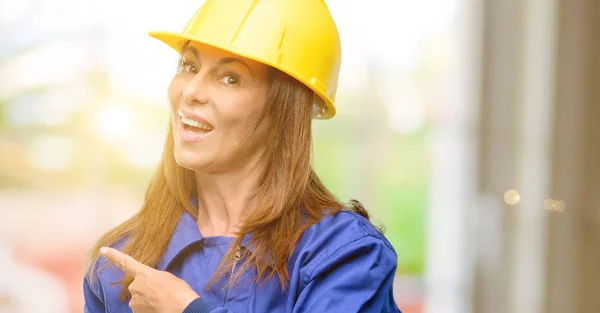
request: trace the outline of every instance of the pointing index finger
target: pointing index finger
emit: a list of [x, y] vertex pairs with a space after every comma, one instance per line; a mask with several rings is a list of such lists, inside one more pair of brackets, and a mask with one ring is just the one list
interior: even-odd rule
[[110, 261], [118, 266], [125, 272], [130, 275], [134, 277], [147, 272], [153, 269], [139, 262], [132, 257], [117, 250], [113, 248], [107, 247], [102, 247], [99, 252]]

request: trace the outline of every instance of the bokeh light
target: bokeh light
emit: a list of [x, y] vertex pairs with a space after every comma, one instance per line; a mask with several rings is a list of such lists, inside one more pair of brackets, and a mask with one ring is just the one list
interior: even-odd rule
[[511, 190], [506, 191], [504, 195], [504, 201], [509, 205], [515, 205], [519, 203], [521, 199], [521, 197], [518, 191], [513, 189], [509, 189]]

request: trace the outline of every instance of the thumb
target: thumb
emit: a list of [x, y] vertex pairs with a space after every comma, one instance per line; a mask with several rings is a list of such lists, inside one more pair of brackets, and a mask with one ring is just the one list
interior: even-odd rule
[[126, 273], [134, 277], [155, 270], [150, 267], [139, 262], [132, 257], [115, 249], [108, 247], [102, 247], [99, 251], [100, 254], [105, 257], [110, 261], [118, 266]]

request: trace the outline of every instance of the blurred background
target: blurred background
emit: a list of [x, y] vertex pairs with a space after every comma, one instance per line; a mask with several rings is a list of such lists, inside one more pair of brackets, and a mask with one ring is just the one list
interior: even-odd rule
[[[326, 0], [339, 28], [343, 46], [343, 62], [337, 100], [338, 114], [332, 121], [314, 121], [315, 168], [328, 187], [342, 200], [359, 199], [372, 213], [375, 223], [383, 226], [399, 257], [394, 297], [404, 313], [545, 313], [562, 312], [591, 313], [600, 311], [600, 47], [600, 1], [590, 0]], [[203, 1], [79, 0], [0, 0], [0, 313], [73, 313], [83, 311], [82, 284], [88, 249], [101, 234], [136, 212], [161, 152], [166, 131], [168, 108], [166, 90], [176, 68], [177, 55], [169, 47], [147, 36], [149, 30], [180, 30]]]

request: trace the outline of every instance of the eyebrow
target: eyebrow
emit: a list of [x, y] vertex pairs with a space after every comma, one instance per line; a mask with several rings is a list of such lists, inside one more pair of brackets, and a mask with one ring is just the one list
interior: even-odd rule
[[[227, 57], [220, 59], [216, 64], [221, 65], [233, 63], [238, 63], [244, 66], [248, 69], [251, 74], [253, 72], [252, 71], [250, 67], [247, 63], [240, 59], [232, 57]], [[189, 50], [196, 58], [200, 58], [200, 53], [195, 47], [187, 45], [189, 46], [184, 47], [183, 52], [182, 50], [182, 55], [186, 53]]]
[[250, 67], [247, 63], [240, 59], [231, 57], [225, 57], [227, 58], [223, 58], [216, 64], [223, 65], [221, 64], [238, 63], [244, 65], [251, 73], [252, 71]]
[[192, 54], [198, 58], [199, 58], [199, 53], [197, 49], [189, 45], [189, 41], [184, 47], [181, 53], [182, 57], [188, 50], [192, 52]]

